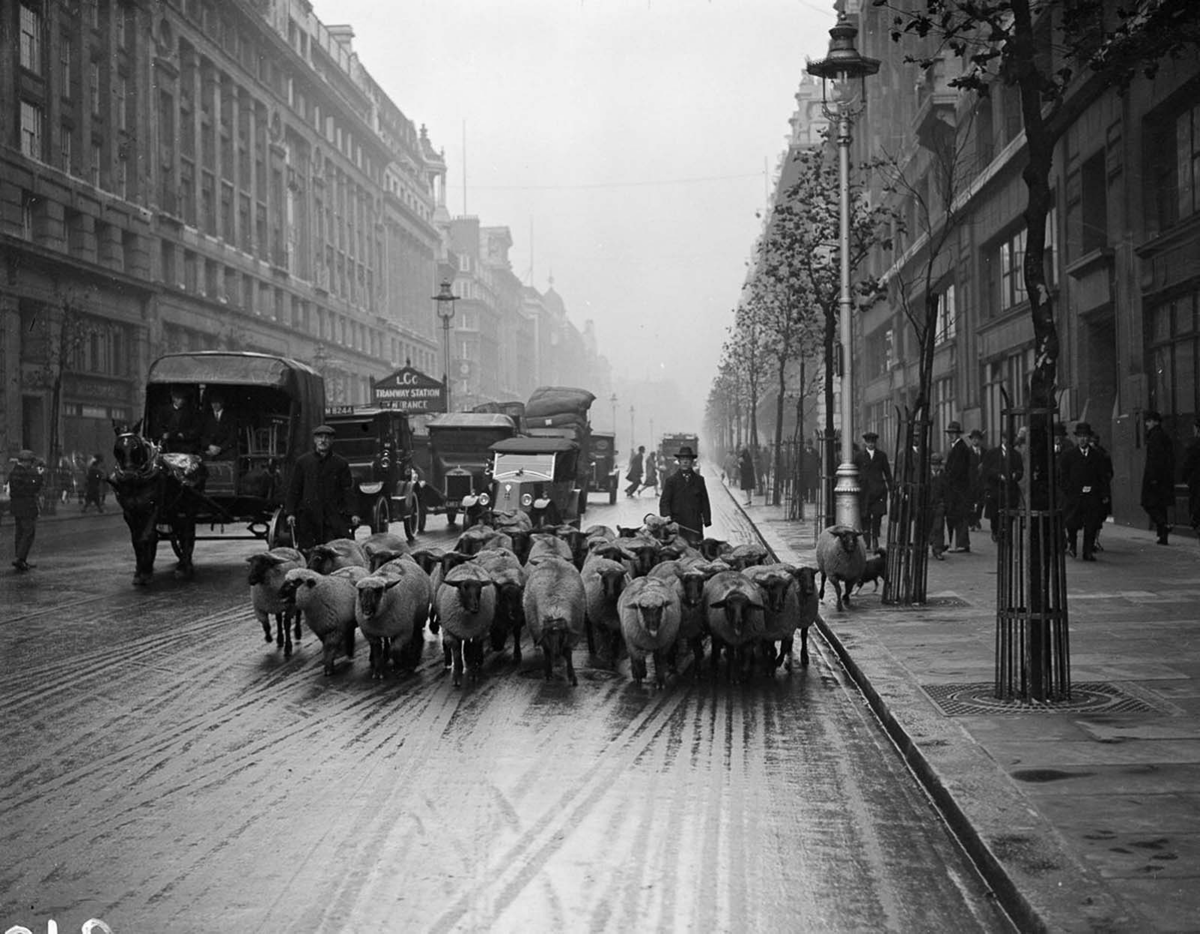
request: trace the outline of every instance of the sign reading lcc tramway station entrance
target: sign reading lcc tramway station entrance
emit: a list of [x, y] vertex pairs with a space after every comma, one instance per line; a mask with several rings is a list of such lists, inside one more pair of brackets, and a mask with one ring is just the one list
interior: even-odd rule
[[411, 367], [405, 367], [384, 378], [373, 382], [371, 388], [372, 402], [381, 407], [398, 409], [413, 413], [446, 413], [446, 395], [443, 383]]

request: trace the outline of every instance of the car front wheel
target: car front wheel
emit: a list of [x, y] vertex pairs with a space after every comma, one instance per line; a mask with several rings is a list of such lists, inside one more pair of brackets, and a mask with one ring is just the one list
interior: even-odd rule
[[389, 530], [390, 522], [390, 513], [388, 501], [386, 497], [380, 497], [376, 501], [372, 511], [370, 526], [373, 533], [384, 533]]

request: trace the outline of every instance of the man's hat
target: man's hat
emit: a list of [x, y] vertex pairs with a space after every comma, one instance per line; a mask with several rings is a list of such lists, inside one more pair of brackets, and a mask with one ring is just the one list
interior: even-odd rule
[[36, 459], [36, 456], [32, 450], [26, 449], [22, 449], [16, 455], [18, 460], [32, 460]]
[[314, 428], [312, 432], [313, 436], [322, 435], [334, 436], [336, 432], [332, 427], [326, 424], [321, 424]]
[[1090, 437], [1093, 434], [1091, 425], [1085, 421], [1077, 422], [1073, 433], [1077, 436], [1086, 436]]
[[864, 441], [873, 442], [878, 441], [878, 433], [871, 431], [867, 431], [862, 436]]
[[1068, 432], [1065, 423], [1061, 422], [1055, 422], [1054, 433], [1057, 436], [1067, 436]]
[[695, 459], [696, 455], [692, 448], [687, 445], [685, 445], [680, 448], [675, 456], [678, 458], [688, 458]]
[[945, 430], [946, 433], [955, 433], [962, 434], [962, 429], [961, 424], [956, 419], [948, 424]]
[[1154, 410], [1146, 410], [1143, 414], [1143, 421], [1155, 421], [1161, 423], [1162, 419], [1160, 413]]
[[983, 433], [980, 429], [976, 428], [970, 431], [968, 436], [971, 438], [976, 438], [983, 439]]
[[930, 455], [930, 460], [931, 464], [942, 464], [944, 460], [944, 456], [939, 452], [935, 452]]

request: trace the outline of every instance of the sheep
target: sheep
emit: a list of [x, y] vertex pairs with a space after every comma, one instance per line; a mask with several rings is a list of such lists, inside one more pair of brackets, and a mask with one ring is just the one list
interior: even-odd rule
[[622, 546], [634, 555], [634, 568], [632, 577], [640, 577], [646, 575], [658, 561], [662, 543], [650, 536], [643, 534], [639, 534], [621, 542]]
[[530, 549], [526, 559], [526, 566], [530, 565], [543, 558], [547, 557], [560, 558], [571, 562], [575, 559], [569, 545], [555, 534], [542, 531], [532, 533]]
[[668, 655], [675, 645], [679, 633], [681, 618], [679, 597], [674, 582], [657, 578], [643, 577], [631, 582], [619, 598], [619, 613], [622, 632], [631, 661], [631, 673], [635, 682], [640, 684], [647, 674], [645, 659], [648, 653], [653, 656], [655, 664], [655, 683], [658, 688], [664, 687]]
[[321, 641], [324, 649], [324, 672], [327, 677], [333, 674], [335, 659], [339, 651], [353, 659], [355, 638], [357, 593], [356, 582], [367, 574], [365, 568], [345, 568], [326, 576], [307, 568], [296, 568], [287, 572], [280, 594], [302, 613], [308, 626]]
[[679, 598], [681, 617], [678, 639], [669, 656], [670, 667], [675, 668], [678, 645], [685, 644], [691, 649], [695, 666], [694, 672], [698, 673], [703, 660], [705, 638], [708, 633], [706, 609], [704, 603], [704, 587], [707, 580], [716, 573], [716, 569], [692, 560], [678, 559], [657, 564], [647, 576], [651, 578], [673, 581]]
[[871, 557], [866, 559], [863, 572], [857, 582], [855, 593], [859, 593], [868, 581], [874, 583], [874, 592], [878, 591], [880, 581], [887, 582], [887, 549], [879, 546]]
[[709, 537], [705, 537], [700, 544], [699, 549], [704, 558], [710, 561], [720, 558], [732, 552], [733, 547], [729, 542], [722, 540]]
[[[801, 635], [801, 666], [808, 666], [807, 632], [810, 626], [817, 619], [819, 604], [816, 594], [815, 569], [808, 567], [794, 567], [785, 563], [749, 567], [742, 573], [759, 585], [765, 600], [764, 620], [765, 624], [764, 645], [770, 670], [782, 664], [789, 673], [793, 667], [793, 652], [795, 631], [799, 628]], [[775, 652], [775, 641], [780, 641], [779, 651]]]
[[666, 518], [649, 513], [643, 518], [642, 533], [662, 543], [675, 538], [678, 534], [678, 525]]
[[557, 533], [560, 538], [566, 542], [572, 553], [572, 560], [577, 568], [581, 568], [588, 554], [585, 533], [571, 526], [566, 526], [559, 529]]
[[722, 648], [728, 652], [728, 680], [735, 681], [735, 671], [743, 668], [745, 645], [761, 637], [765, 628], [763, 616], [764, 605], [761, 588], [740, 572], [733, 569], [719, 572], [706, 582], [704, 589], [704, 604], [707, 609], [707, 623], [712, 636], [711, 666], [714, 679], [718, 673]]
[[743, 543], [734, 547], [725, 558], [732, 568], [739, 570], [743, 570], [749, 567], [764, 564], [768, 554], [765, 547], [757, 543]]
[[308, 567], [322, 574], [329, 574], [341, 568], [355, 566], [368, 570], [370, 566], [366, 553], [356, 541], [345, 537], [314, 546], [309, 555]]
[[630, 581], [624, 564], [613, 560], [593, 555], [585, 561], [581, 573], [585, 593], [586, 607], [585, 619], [588, 647], [591, 653], [597, 654], [597, 636], [601, 642], [601, 656], [615, 663], [617, 659], [622, 629], [618, 607], [619, 598]]
[[610, 541], [617, 537], [614, 529], [606, 525], [600, 524], [590, 526], [584, 530], [584, 537], [590, 542], [595, 539], [601, 539]]
[[482, 638], [490, 632], [495, 614], [496, 595], [489, 572], [473, 563], [467, 563], [457, 566], [445, 576], [436, 598], [438, 613], [443, 629], [443, 646], [447, 665], [453, 664], [453, 686], [461, 686], [465, 660], [473, 681], [478, 680], [482, 667], [483, 651]]
[[292, 632], [294, 627], [296, 641], [301, 637], [300, 618], [299, 613], [282, 599], [280, 593], [287, 571], [304, 566], [304, 556], [293, 548], [279, 547], [266, 552], [260, 552], [248, 557], [248, 582], [250, 586], [253, 612], [263, 628], [266, 643], [272, 641], [270, 616], [275, 615], [276, 626], [275, 643], [283, 648], [285, 658], [290, 658], [293, 649]]
[[367, 559], [367, 566], [369, 570], [374, 570], [387, 561], [410, 552], [407, 541], [404, 537], [387, 532], [371, 534], [359, 544]]
[[[826, 580], [832, 580], [837, 599], [837, 608], [840, 612], [849, 603], [851, 589], [862, 576], [866, 560], [864, 548], [860, 540], [862, 533], [842, 524], [826, 528], [819, 535], [816, 548], [818, 567], [821, 578], [819, 597], [824, 598]], [[847, 585], [844, 598], [841, 586], [843, 582]]]
[[513, 539], [506, 533], [481, 525], [475, 525], [461, 533], [452, 550], [468, 555], [474, 555], [488, 547], [503, 547], [511, 550], [513, 546]]
[[429, 616], [429, 626], [432, 634], [438, 634], [440, 627], [440, 619], [438, 613], [438, 602], [437, 598], [442, 584], [446, 575], [455, 568], [464, 563], [471, 560], [471, 557], [455, 551], [448, 551], [441, 554], [440, 561], [432, 570], [429, 575], [431, 582], [433, 594]]
[[572, 686], [578, 683], [573, 664], [573, 650], [583, 636], [585, 628], [586, 597], [580, 573], [569, 560], [547, 556], [528, 567], [524, 600], [524, 611], [534, 642], [542, 647], [546, 680], [552, 679], [554, 660], [560, 656], [565, 660], [568, 680]]
[[356, 621], [370, 645], [370, 665], [373, 679], [385, 677], [388, 658], [392, 656], [401, 667], [411, 670], [417, 666], [424, 646], [423, 631], [432, 592], [429, 578], [415, 561], [406, 556], [387, 563], [375, 572], [357, 581]]
[[494, 651], [500, 651], [505, 647], [509, 633], [513, 638], [513, 661], [519, 664], [522, 660], [521, 641], [521, 631], [524, 625], [523, 599], [525, 586], [525, 570], [515, 552], [507, 549], [486, 549], [476, 556], [474, 563], [483, 568], [490, 574], [496, 593], [496, 609], [490, 635], [491, 646]]

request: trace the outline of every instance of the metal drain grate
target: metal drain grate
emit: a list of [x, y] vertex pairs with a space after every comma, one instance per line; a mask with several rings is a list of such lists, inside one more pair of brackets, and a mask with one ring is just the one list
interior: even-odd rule
[[1070, 699], [1044, 704], [1015, 699], [999, 699], [994, 696], [995, 685], [990, 683], [921, 685], [923, 689], [948, 716], [979, 715], [1007, 715], [1097, 712], [1114, 713], [1168, 713], [1145, 700], [1135, 697], [1113, 684], [1102, 682], [1072, 683]]

